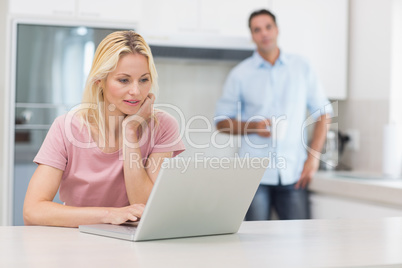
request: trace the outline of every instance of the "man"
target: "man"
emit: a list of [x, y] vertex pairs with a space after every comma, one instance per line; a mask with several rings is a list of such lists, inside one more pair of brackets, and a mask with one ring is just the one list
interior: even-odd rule
[[[225, 133], [242, 135], [239, 153], [241, 157], [249, 156], [254, 157], [269, 157], [271, 162], [263, 178], [248, 212], [246, 216], [247, 220], [269, 220], [272, 205], [280, 219], [309, 219], [309, 210], [307, 186], [319, 166], [319, 156], [324, 143], [332, 109], [309, 64], [299, 56], [284, 53], [277, 45], [278, 29], [275, 16], [269, 10], [260, 10], [251, 14], [249, 20], [249, 26], [253, 40], [257, 47], [253, 55], [242, 62], [233, 69], [229, 75], [225, 84], [222, 97], [217, 103], [216, 118], [218, 130]], [[305, 126], [307, 110], [316, 121], [310, 145], [307, 149], [303, 141], [306, 131]]]

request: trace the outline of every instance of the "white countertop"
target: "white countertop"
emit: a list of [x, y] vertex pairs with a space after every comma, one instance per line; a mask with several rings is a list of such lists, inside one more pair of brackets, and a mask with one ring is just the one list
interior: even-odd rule
[[319, 193], [336, 195], [351, 198], [364, 200], [402, 208], [402, 179], [391, 179], [377, 174], [356, 172], [340, 172], [336, 171], [334, 172], [318, 171], [309, 186], [310, 191]]
[[325, 267], [378, 266], [402, 264], [402, 217], [364, 220], [311, 220], [244, 222], [237, 234], [192, 238], [139, 242], [132, 242], [82, 233], [75, 228], [8, 226], [0, 228], [0, 267], [192, 267]]

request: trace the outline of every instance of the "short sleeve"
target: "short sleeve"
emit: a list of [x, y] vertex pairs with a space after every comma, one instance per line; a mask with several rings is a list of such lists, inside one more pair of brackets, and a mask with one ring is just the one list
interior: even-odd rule
[[308, 84], [307, 107], [311, 115], [314, 119], [318, 119], [321, 116], [326, 114], [333, 115], [333, 111], [332, 106], [329, 101], [325, 94], [324, 90], [316, 75], [309, 65], [307, 74]]
[[218, 101], [216, 105], [215, 116], [215, 124], [223, 120], [231, 118], [232, 119], [236, 119], [239, 112], [239, 107], [242, 107], [238, 104], [241, 102], [240, 83], [237, 78], [235, 71], [234, 69], [229, 75], [226, 80], [223, 89], [223, 93], [221, 97]]
[[63, 117], [58, 117], [53, 123], [49, 130], [45, 139], [39, 151], [33, 161], [38, 164], [42, 164], [50, 166], [64, 171], [66, 167], [67, 163], [67, 151], [65, 143], [64, 134], [64, 130]]
[[185, 150], [184, 144], [181, 138], [179, 125], [175, 118], [169, 114], [165, 112], [158, 112], [157, 114], [158, 120], [158, 124], [155, 145], [150, 153], [173, 152], [173, 158], [179, 154]]

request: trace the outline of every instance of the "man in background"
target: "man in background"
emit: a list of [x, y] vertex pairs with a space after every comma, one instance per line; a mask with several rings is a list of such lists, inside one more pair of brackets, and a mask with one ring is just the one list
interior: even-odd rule
[[[217, 127], [220, 132], [236, 135], [242, 135], [239, 157], [269, 157], [271, 161], [270, 166], [266, 171], [252, 203], [246, 216], [246, 220], [270, 220], [271, 207], [274, 207], [280, 219], [306, 219], [310, 217], [308, 199], [307, 186], [319, 166], [319, 157], [324, 143], [332, 109], [311, 67], [305, 60], [298, 56], [284, 53], [277, 45], [278, 29], [275, 16], [269, 11], [264, 9], [252, 13], [249, 18], [249, 26], [253, 40], [257, 48], [253, 55], [240, 63], [231, 71], [225, 83], [222, 96], [218, 102], [216, 109]], [[303, 141], [307, 111], [316, 120], [310, 145], [307, 152]]]

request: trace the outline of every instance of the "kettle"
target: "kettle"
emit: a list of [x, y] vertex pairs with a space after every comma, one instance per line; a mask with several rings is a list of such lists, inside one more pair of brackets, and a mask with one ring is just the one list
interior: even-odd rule
[[350, 139], [349, 135], [344, 134], [339, 131], [333, 130], [328, 130], [326, 137], [326, 141], [325, 145], [321, 154], [320, 169], [324, 170], [328, 170], [351, 169], [345, 165], [340, 163], [340, 158], [343, 153], [345, 145]]

